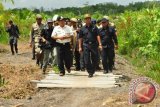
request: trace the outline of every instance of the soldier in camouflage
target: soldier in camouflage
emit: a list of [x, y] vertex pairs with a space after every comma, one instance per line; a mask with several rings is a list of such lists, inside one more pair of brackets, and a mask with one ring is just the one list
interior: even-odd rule
[[30, 46], [32, 46], [32, 55], [33, 55], [32, 59], [34, 60], [36, 57], [37, 62], [36, 60], [36, 64], [38, 64], [39, 65], [40, 63], [42, 68], [43, 61], [42, 54], [43, 56], [42, 51], [40, 47], [41, 37], [41, 32], [44, 27], [44, 24], [42, 22], [42, 16], [39, 14], [37, 14], [36, 17], [36, 24], [35, 22], [32, 26], [30, 38]]

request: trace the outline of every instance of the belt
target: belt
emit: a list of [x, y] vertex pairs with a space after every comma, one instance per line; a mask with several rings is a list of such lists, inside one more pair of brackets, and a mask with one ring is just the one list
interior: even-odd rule
[[64, 45], [69, 44], [71, 42], [66, 42], [68, 43], [59, 43], [57, 44]]
[[88, 45], [95, 44], [96, 44], [96, 42], [84, 42], [84, 44], [90, 44]]

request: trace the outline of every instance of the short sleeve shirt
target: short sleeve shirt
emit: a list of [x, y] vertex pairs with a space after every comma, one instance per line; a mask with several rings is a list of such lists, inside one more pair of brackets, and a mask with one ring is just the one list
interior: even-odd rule
[[[67, 35], [73, 36], [71, 35], [73, 35], [70, 27], [66, 25], [64, 27], [56, 26], [53, 31], [52, 33], [52, 37], [61, 37]], [[67, 43], [71, 41], [71, 38], [66, 39], [62, 40], [58, 39], [55, 41], [58, 43]]]
[[93, 25], [87, 26], [86, 25], [82, 27], [79, 34], [79, 38], [83, 38], [83, 42], [87, 44], [90, 42], [94, 42], [92, 43], [97, 42], [97, 36], [99, 35], [99, 31], [97, 27]]

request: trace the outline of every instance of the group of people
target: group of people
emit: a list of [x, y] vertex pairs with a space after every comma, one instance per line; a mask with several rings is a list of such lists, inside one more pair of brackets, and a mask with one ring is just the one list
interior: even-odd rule
[[[75, 70], [78, 71], [83, 71], [86, 69], [89, 75], [88, 76], [89, 78], [93, 77], [93, 75], [97, 69], [100, 69], [99, 65], [100, 63], [100, 59], [102, 59], [102, 63], [104, 71], [102, 72], [105, 74], [111, 72], [113, 68], [114, 64], [115, 53], [115, 49], [118, 49], [118, 43], [117, 39], [116, 30], [114, 26], [110, 26], [109, 21], [109, 19], [105, 17], [98, 21], [92, 19], [90, 14], [85, 14], [84, 17], [84, 21], [79, 20], [81, 19], [71, 18], [72, 19], [61, 17], [63, 16], [58, 16], [58, 15], [52, 19], [47, 19], [47, 24], [43, 24], [43, 19], [41, 15], [37, 13], [36, 18], [36, 22], [32, 26], [30, 37], [30, 46], [32, 46], [32, 60], [36, 59], [36, 64], [37, 64], [41, 67], [44, 74], [46, 73], [47, 66], [50, 62], [53, 66], [57, 65], [60, 73], [60, 77], [65, 75], [65, 71], [71, 72], [71, 68], [73, 64], [73, 60], [75, 60]], [[8, 32], [10, 32], [8, 27]], [[17, 32], [18, 32], [19, 35], [19, 29]]]

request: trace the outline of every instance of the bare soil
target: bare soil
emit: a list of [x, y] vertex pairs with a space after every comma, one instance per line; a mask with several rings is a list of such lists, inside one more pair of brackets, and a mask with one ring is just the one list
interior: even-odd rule
[[[104, 89], [98, 88], [87, 88], [82, 89], [76, 88], [64, 88], [42, 89], [38, 89], [33, 85], [35, 84], [31, 84], [30, 80], [37, 80], [41, 79], [45, 76], [41, 74], [41, 70], [36, 66], [35, 61], [36, 60], [31, 60], [31, 49], [28, 45], [27, 43], [20, 42], [19, 45], [19, 53], [20, 54], [12, 56], [8, 46], [6, 45], [0, 45], [0, 73], [5, 80], [4, 85], [0, 87], [0, 107], [128, 107], [131, 105], [128, 105], [129, 85], [131, 80], [140, 76], [135, 71], [134, 67], [126, 60], [122, 57], [118, 55], [116, 55], [116, 68], [118, 69], [113, 71], [114, 74], [118, 74], [125, 75], [125, 78], [121, 81], [120, 81], [122, 85], [120, 87]], [[134, 105], [131, 107], [160, 107], [160, 98], [158, 97], [160, 93], [158, 90], [156, 98], [153, 102], [145, 105]]]

